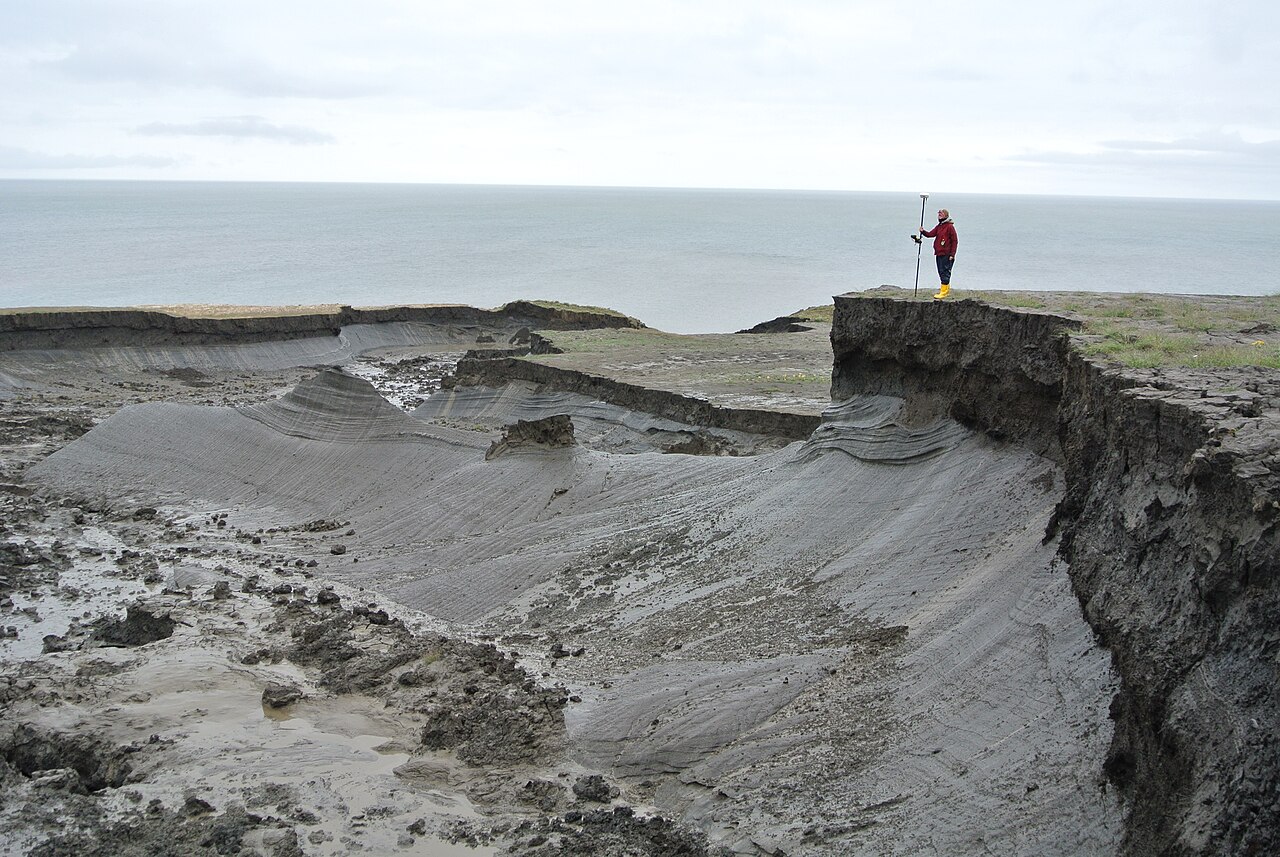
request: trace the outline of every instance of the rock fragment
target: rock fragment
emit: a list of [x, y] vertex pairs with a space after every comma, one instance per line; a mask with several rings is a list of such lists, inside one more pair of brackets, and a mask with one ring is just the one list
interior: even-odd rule
[[109, 620], [97, 623], [90, 638], [99, 645], [111, 647], [138, 647], [170, 637], [173, 633], [176, 623], [167, 613], [154, 613], [143, 605], [133, 605], [127, 608], [126, 617], [122, 620]]
[[573, 793], [580, 801], [587, 802], [608, 803], [620, 795], [619, 789], [611, 785], [599, 774], [591, 774], [580, 777], [572, 786]]
[[262, 703], [270, 708], [277, 709], [285, 707], [305, 697], [305, 693], [295, 685], [272, 682], [267, 685], [262, 694]]

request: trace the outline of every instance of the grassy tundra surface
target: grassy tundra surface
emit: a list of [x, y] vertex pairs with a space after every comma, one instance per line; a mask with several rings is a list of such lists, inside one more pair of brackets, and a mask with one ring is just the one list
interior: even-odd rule
[[[1084, 355], [1134, 368], [1185, 368], [1204, 369], [1252, 366], [1280, 369], [1280, 295], [1258, 296], [1174, 295], [1143, 293], [1032, 292], [952, 290], [952, 300], [973, 299], [1018, 310], [1048, 312], [1082, 320], [1085, 327], [1072, 337], [1076, 346]], [[830, 321], [832, 306], [818, 306], [796, 312], [798, 318]], [[861, 294], [883, 297], [905, 292], [905, 290], [880, 288]]]

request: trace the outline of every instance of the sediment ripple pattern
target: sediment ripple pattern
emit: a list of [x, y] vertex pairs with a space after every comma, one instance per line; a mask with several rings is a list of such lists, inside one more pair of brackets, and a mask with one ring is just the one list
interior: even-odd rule
[[831, 451], [840, 451], [860, 460], [887, 463], [908, 463], [941, 454], [956, 447], [966, 436], [966, 431], [952, 420], [937, 419], [924, 426], [908, 427], [900, 422], [902, 400], [887, 396], [859, 396], [832, 405], [824, 411], [821, 423], [799, 453], [803, 461]]

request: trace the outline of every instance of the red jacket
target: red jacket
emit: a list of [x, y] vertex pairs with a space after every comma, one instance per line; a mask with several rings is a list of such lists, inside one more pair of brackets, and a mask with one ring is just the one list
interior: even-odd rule
[[942, 256], [955, 257], [958, 243], [958, 238], [953, 222], [949, 219], [942, 222], [933, 230], [926, 230], [922, 232], [922, 236], [934, 238], [934, 256]]

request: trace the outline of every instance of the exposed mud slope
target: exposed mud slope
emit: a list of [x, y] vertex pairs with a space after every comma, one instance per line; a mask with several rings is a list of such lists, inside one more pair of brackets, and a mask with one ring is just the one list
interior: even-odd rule
[[[228, 534], [265, 529], [261, 545], [310, 564], [317, 577], [375, 588], [406, 604], [520, 650], [524, 668], [569, 687], [565, 748], [576, 763], [608, 774], [637, 803], [650, 803], [740, 854], [922, 853], [1112, 854], [1119, 840], [1119, 807], [1100, 781], [1114, 679], [1042, 534], [1063, 485], [1054, 464], [1016, 446], [997, 444], [946, 419], [907, 423], [899, 399], [867, 396], [830, 410], [810, 441], [756, 457], [613, 454], [575, 446], [519, 445], [485, 460], [495, 435], [397, 416], [364, 382], [329, 371], [277, 402], [236, 409], [151, 404], [126, 408], [31, 470], [28, 481], [53, 497], [93, 497], [225, 514]], [[338, 517], [346, 530], [310, 532], [303, 522]]]
[[833, 389], [838, 395], [862, 391], [901, 391], [914, 398], [918, 410], [947, 413], [996, 436], [1020, 437], [1066, 463], [1067, 491], [1055, 517], [1061, 550], [1087, 618], [1112, 653], [1122, 684], [1110, 711], [1117, 725], [1106, 769], [1129, 801], [1125, 849], [1130, 854], [1259, 854], [1280, 851], [1280, 588], [1275, 524], [1280, 496], [1280, 382], [1273, 371], [1246, 369], [1199, 372], [1123, 371], [1090, 363], [1071, 350], [1067, 319], [997, 309], [969, 301], [952, 304], [917, 304], [885, 299], [837, 298], [832, 338], [836, 362]]

